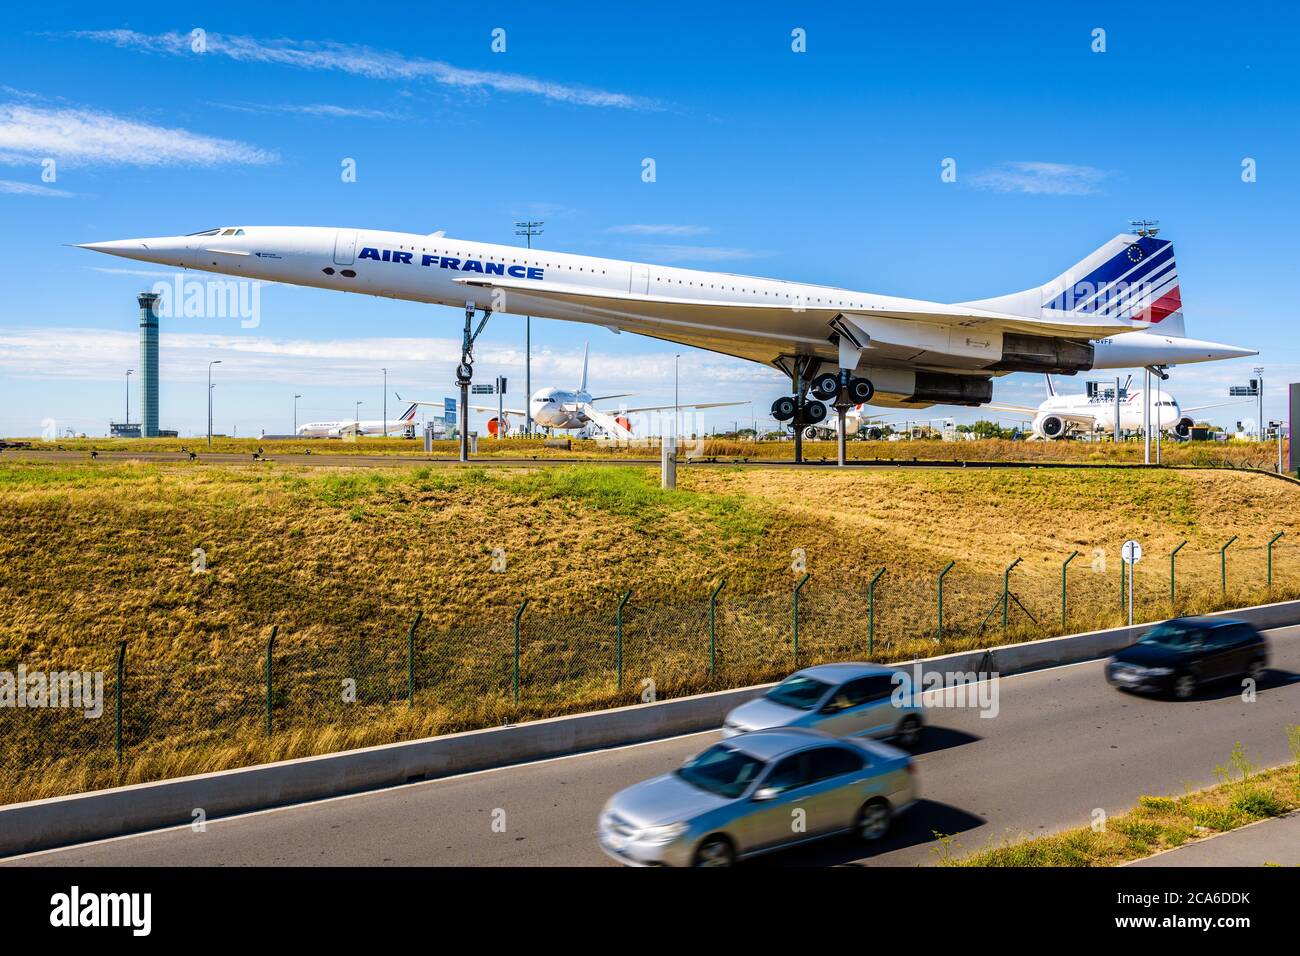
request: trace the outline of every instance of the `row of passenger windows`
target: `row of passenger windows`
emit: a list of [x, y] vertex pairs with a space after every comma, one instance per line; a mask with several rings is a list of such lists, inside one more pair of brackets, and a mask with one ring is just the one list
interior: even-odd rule
[[[508, 260], [511, 264], [518, 264], [575, 271], [573, 266], [557, 264], [553, 266], [548, 262], [512, 258]], [[757, 294], [761, 290], [731, 286], [708, 284], [707, 288], [722, 291], [739, 292], [745, 294]], [[817, 297], [806, 299], [808, 303], [822, 304], [853, 307], [854, 303]], [[695, 288], [696, 284], [694, 281], [657, 277], [652, 277], [652, 281], [667, 284], [684, 284]], [[461, 253], [457, 251], [445, 252], [435, 249], [433, 253], [442, 256], [451, 256], [460, 257]], [[498, 258], [490, 255], [481, 257], [489, 261], [507, 262], [504, 257]], [[590, 271], [579, 265], [576, 271], [597, 274], [597, 270], [593, 267]], [[398, 245], [400, 250], [417, 251], [415, 246]], [[792, 301], [795, 297], [792, 293], [786, 292], [783, 297]], [[419, 247], [418, 251], [427, 255], [429, 251], [427, 247]], [[607, 275], [607, 270], [601, 269], [598, 274]], [[706, 284], [700, 282], [697, 287], [704, 289]], [[770, 291], [761, 291], [766, 296], [772, 295]], [[782, 297], [782, 293], [777, 293], [776, 297]], [[238, 230], [241, 235], [243, 230]]]

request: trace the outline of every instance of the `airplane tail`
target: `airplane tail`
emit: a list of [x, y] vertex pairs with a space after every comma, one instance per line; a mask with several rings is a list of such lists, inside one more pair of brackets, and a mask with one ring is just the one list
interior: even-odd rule
[[398, 420], [401, 423], [409, 423], [414, 421], [414, 420], [420, 403], [412, 402], [406, 411]]
[[1182, 335], [1181, 298], [1172, 242], [1149, 235], [1120, 234], [1046, 284], [1030, 290], [964, 304], [1045, 321], [1065, 321], [1068, 314], [1126, 321], [1158, 327], [1159, 331], [1166, 332], [1164, 322], [1177, 315], [1168, 328], [1179, 330], [1168, 334]]
[[587, 391], [588, 369], [589, 343], [584, 343], [584, 354], [581, 380], [579, 384], [578, 391], [583, 392]]

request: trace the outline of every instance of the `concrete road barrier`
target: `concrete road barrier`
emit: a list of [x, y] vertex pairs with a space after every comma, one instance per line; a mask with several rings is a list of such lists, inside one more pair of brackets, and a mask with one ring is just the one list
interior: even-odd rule
[[[193, 822], [197, 810], [209, 820], [233, 814], [540, 759], [718, 728], [727, 712], [773, 685], [762, 685], [343, 752], [22, 803], [0, 807], [0, 857]], [[1134, 641], [1151, 623], [945, 655], [892, 665], [903, 669], [918, 665], [924, 673], [978, 672], [1008, 674], [1104, 657]], [[1300, 600], [1225, 612], [1263, 629], [1300, 624]]]

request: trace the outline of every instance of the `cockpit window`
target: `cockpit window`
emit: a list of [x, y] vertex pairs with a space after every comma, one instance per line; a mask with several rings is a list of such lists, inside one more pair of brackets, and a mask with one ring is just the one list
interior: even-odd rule
[[191, 236], [211, 236], [218, 235], [221, 231], [220, 227], [216, 228], [189, 234]]
[[236, 230], [232, 228], [228, 228], [230, 229], [225, 229], [221, 234], [225, 236], [235, 235]]

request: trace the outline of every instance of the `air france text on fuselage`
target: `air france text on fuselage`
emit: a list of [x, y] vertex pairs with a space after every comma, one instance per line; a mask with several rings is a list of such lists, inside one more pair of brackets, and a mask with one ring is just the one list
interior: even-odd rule
[[[420, 265], [424, 267], [435, 267], [466, 272], [540, 280], [544, 279], [544, 269], [540, 267], [529, 267], [475, 259], [423, 254], [420, 258]], [[406, 264], [414, 264], [414, 252], [363, 247], [358, 254], [358, 259], [372, 259], [378, 261]]]

